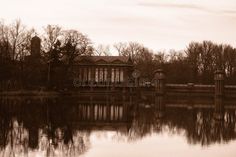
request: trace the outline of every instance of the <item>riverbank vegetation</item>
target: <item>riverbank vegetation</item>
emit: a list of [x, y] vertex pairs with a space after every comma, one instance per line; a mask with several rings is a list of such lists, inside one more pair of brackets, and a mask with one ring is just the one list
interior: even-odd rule
[[[150, 82], [153, 78], [153, 71], [161, 67], [165, 71], [167, 78], [167, 83], [185, 83], [192, 82], [198, 84], [214, 84], [214, 73], [218, 68], [225, 72], [227, 84], [236, 84], [236, 48], [227, 44], [218, 44], [211, 41], [206, 41], [194, 42], [189, 43], [185, 49], [181, 51], [171, 50], [167, 52], [159, 51], [154, 51], [140, 43], [134, 42], [118, 42], [113, 45], [94, 45], [88, 36], [78, 30], [68, 30], [56, 25], [49, 25], [45, 27], [43, 32], [39, 33], [34, 29], [30, 29], [23, 24], [19, 19], [10, 24], [5, 24], [2, 20], [0, 23], [0, 74], [1, 86], [10, 81], [12, 86], [19, 88], [47, 86], [51, 84], [58, 86], [63, 86], [61, 83], [67, 84], [72, 83], [69, 79], [73, 73], [73, 66], [76, 62], [75, 57], [84, 55], [93, 56], [110, 55], [115, 54], [109, 50], [115, 50], [119, 55], [131, 57], [135, 68], [141, 72], [140, 80]], [[37, 36], [41, 39], [40, 56], [30, 57], [32, 48], [31, 41], [33, 36]], [[48, 82], [48, 72], [49, 64], [51, 69], [50, 74], [50, 82]]]

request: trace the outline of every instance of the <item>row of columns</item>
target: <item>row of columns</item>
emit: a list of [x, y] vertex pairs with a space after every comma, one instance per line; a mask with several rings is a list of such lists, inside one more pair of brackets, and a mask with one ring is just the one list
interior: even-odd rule
[[89, 95], [90, 103], [80, 104], [76, 105], [75, 112], [76, 110], [76, 114], [74, 114], [74, 120], [81, 120], [84, 122], [94, 122], [98, 121], [103, 122], [123, 122], [127, 121], [129, 112], [128, 109], [128, 105], [125, 100], [127, 98], [124, 96], [122, 96], [122, 103], [117, 104], [116, 102], [115, 104], [115, 96], [109, 95], [105, 95], [106, 99], [106, 100], [104, 103], [103, 101], [99, 103], [99, 102], [94, 101], [94, 97]]
[[85, 67], [79, 67], [78, 74], [78, 78], [80, 82], [85, 82], [90, 83], [88, 82], [105, 83], [118, 83], [125, 82], [127, 74], [126, 69], [125, 67], [89, 67], [83, 66]]
[[[217, 120], [223, 119], [223, 106], [224, 88], [224, 72], [221, 70], [217, 70], [215, 73], [215, 78], [214, 76], [215, 84], [215, 96], [214, 100], [215, 110], [215, 116], [214, 114], [215, 119], [219, 119]], [[155, 103], [158, 110], [160, 110], [160, 116], [163, 116], [162, 112], [164, 108], [164, 104], [165, 88], [165, 78], [166, 78], [163, 70], [161, 69], [159, 69], [154, 72], [155, 88]], [[193, 86], [193, 84], [188, 84], [189, 86]]]
[[110, 105], [102, 104], [79, 104], [76, 110], [77, 110], [77, 114], [78, 112], [76, 119], [78, 118], [79, 120], [88, 121], [108, 121], [106, 122], [113, 121], [121, 121], [125, 120], [126, 113], [124, 111], [124, 106], [122, 105], [114, 105], [108, 104]]

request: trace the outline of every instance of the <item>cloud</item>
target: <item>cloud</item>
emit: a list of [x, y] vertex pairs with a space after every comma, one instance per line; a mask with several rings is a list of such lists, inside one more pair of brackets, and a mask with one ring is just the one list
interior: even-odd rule
[[204, 6], [194, 4], [176, 3], [166, 3], [150, 2], [142, 2], [138, 3], [138, 6], [151, 7], [156, 7], [170, 9], [185, 9], [198, 11], [212, 13], [218, 14], [222, 14], [228, 16], [228, 15], [232, 16], [236, 16], [236, 10], [232, 9], [224, 9], [226, 10], [220, 9], [212, 8]]
[[205, 7], [199, 5], [191, 4], [185, 4], [169, 3], [162, 3], [146, 2], [142, 2], [138, 4], [139, 6], [150, 7], [154, 7], [167, 8], [182, 9], [186, 9], [195, 10], [209, 12], [213, 12], [213, 11]]
[[234, 15], [236, 15], [236, 10], [222, 10], [222, 13]]

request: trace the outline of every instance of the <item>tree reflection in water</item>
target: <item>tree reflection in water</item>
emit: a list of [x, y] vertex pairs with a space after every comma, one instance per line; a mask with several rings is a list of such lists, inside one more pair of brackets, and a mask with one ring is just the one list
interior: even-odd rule
[[[218, 143], [227, 142], [235, 138], [236, 133], [234, 127], [235, 129], [235, 115], [234, 110], [225, 112], [225, 116], [230, 116], [232, 120], [226, 119], [222, 121], [218, 121], [214, 119], [213, 114], [213, 110], [209, 109], [201, 109], [190, 111], [186, 109], [187, 110], [179, 109], [175, 109], [174, 111], [178, 111], [176, 112], [170, 111], [170, 113], [168, 113], [168, 117], [170, 117], [169, 122], [168, 122], [170, 130], [176, 129], [177, 130], [183, 129], [187, 138], [189, 144], [195, 144], [199, 143], [204, 146], [206, 146], [214, 143]], [[175, 113], [179, 113], [178, 116], [173, 114], [177, 114]], [[173, 117], [169, 116], [173, 115]]]
[[232, 140], [235, 140], [236, 136], [236, 116], [235, 109], [225, 111], [224, 116], [224, 120], [220, 121], [215, 120], [213, 116], [213, 109], [194, 109], [190, 110], [186, 108], [166, 108], [165, 117], [161, 118], [158, 118], [156, 110], [152, 108], [147, 109], [143, 108], [137, 114], [137, 116], [132, 119], [132, 123], [129, 131], [125, 134], [118, 133], [119, 138], [126, 138], [123, 141], [127, 140], [129, 142], [135, 142], [139, 140], [148, 136], [152, 136], [154, 132], [155, 133], [162, 133], [167, 132], [170, 134], [184, 135], [186, 137], [188, 144], [199, 144], [203, 146], [207, 146], [211, 144], [218, 143], [226, 143]]
[[89, 136], [88, 132], [82, 131], [75, 131], [73, 134], [71, 139], [66, 141], [65, 132], [67, 131], [59, 127], [53, 131], [52, 137], [50, 134], [50, 131], [48, 127], [41, 128], [37, 129], [39, 130], [38, 135], [38, 147], [35, 149], [29, 148], [29, 132], [25, 127], [24, 129], [23, 123], [18, 123], [17, 119], [13, 118], [10, 123], [10, 126], [8, 131], [6, 144], [3, 149], [2, 147], [1, 149], [0, 156], [2, 157], [29, 156], [43, 156], [52, 157], [50, 156], [57, 157], [69, 157], [78, 156], [86, 152], [90, 146]]
[[14, 103], [9, 100], [2, 100], [0, 106], [0, 157], [19, 156], [46, 156], [71, 157], [81, 155], [88, 151], [91, 146], [90, 135], [96, 131], [104, 133], [111, 130], [117, 132], [113, 140], [120, 140], [130, 142], [137, 142], [143, 138], [159, 133], [167, 132], [170, 134], [175, 134], [185, 136], [189, 144], [199, 144], [203, 146], [207, 146], [216, 143], [226, 143], [236, 138], [236, 113], [235, 109], [225, 109], [223, 121], [217, 121], [213, 118], [214, 114], [214, 109], [195, 108], [191, 109], [176, 107], [166, 107], [164, 111], [164, 116], [160, 117], [159, 111], [153, 104], [149, 105], [139, 105], [138, 100], [133, 103], [129, 101], [109, 101], [105, 100], [84, 102], [72, 99], [61, 99], [55, 100], [47, 99], [42, 101], [37, 99], [27, 100], [21, 100], [17, 102], [13, 99]]
[[23, 123], [18, 123], [18, 121], [14, 118], [13, 118], [10, 123], [9, 126], [10, 129], [7, 135], [6, 145], [3, 153], [2, 156], [15, 156], [15, 154], [21, 155], [22, 156], [28, 153], [28, 145], [29, 135], [27, 130], [23, 127]]

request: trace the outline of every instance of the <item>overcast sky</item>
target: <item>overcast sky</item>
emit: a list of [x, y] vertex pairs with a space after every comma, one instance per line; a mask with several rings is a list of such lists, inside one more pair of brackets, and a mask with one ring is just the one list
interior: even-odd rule
[[189, 42], [194, 41], [211, 40], [218, 43], [225, 43], [230, 44], [236, 47], [236, 0], [0, 0], [0, 18], [4, 19], [7, 23], [15, 19], [20, 18], [25, 25], [39, 29], [48, 24], [57, 24], [66, 28], [71, 28], [79, 30], [83, 33], [87, 34], [92, 41], [96, 44], [112, 44], [117, 42], [130, 41], [137, 41], [155, 50], [166, 50], [173, 49], [180, 50], [185, 48]]

